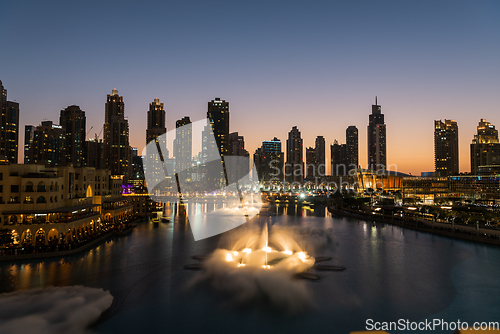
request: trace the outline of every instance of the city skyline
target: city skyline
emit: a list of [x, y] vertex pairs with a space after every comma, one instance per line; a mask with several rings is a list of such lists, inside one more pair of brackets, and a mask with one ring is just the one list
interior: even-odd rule
[[[469, 153], [468, 157], [462, 157], [462, 155], [466, 149], [461, 148], [459, 143], [459, 157], [460, 161], [464, 161], [467, 168], [460, 167], [459, 173], [467, 173], [471, 172], [472, 164], [471, 165], [472, 159], [471, 161], [470, 151], [465, 153]], [[419, 172], [410, 172], [406, 170], [401, 170], [398, 166], [397, 170], [394, 170], [394, 167], [399, 165], [388, 162], [387, 165], [389, 169], [393, 168], [392, 170], [405, 173], [413, 174], [414, 176], [418, 176], [422, 173], [427, 173], [435, 171], [435, 167], [429, 168], [426, 170], [422, 170]], [[19, 124], [20, 128], [19, 133], [19, 142], [21, 143], [25, 141], [24, 137], [27, 133], [20, 127], [31, 127], [29, 126], [37, 127], [30, 124]], [[97, 132], [93, 134], [91, 132], [96, 129], [92, 126], [90, 129], [87, 126], [84, 132], [83, 130], [82, 132], [88, 133], [86, 140], [90, 141], [94, 140], [97, 135]], [[24, 163], [25, 154], [24, 147], [21, 147], [18, 154], [19, 158], [18, 163]], [[360, 160], [360, 168], [369, 168], [368, 159], [365, 159], [366, 161], [364, 165], [362, 155], [357, 158]], [[154, 103], [149, 103], [150, 109], [149, 111], [146, 111], [146, 117], [148, 120], [148, 116], [151, 111], [151, 106], [155, 103], [160, 104], [158, 98], [154, 98]], [[326, 164], [326, 175], [331, 175], [331, 164]], [[168, 111], [163, 109], [161, 110], [165, 115], [165, 124], [167, 123], [168, 117]], [[304, 145], [303, 150], [303, 162], [306, 163], [306, 148]], [[104, 135], [103, 133], [104, 125], [100, 131], [99, 135], [99, 139], [102, 140]], [[325, 161], [329, 161], [331, 158], [330, 152], [327, 152]], [[76, 105], [70, 105], [64, 110], [74, 108], [80, 108]], [[337, 142], [337, 138], [334, 134], [334, 138], [331, 142], [331, 146]], [[372, 113], [374, 107], [381, 107], [377, 103], [377, 96], [376, 98], [375, 105], [372, 105]], [[141, 148], [132, 144], [131, 142], [130, 147], [138, 150]], [[118, 94], [116, 87], [111, 94]], [[435, 166], [435, 153], [434, 151], [432, 157]], [[40, 123], [49, 121], [48, 119], [44, 118]], [[256, 140], [261, 143], [267, 140], [265, 139], [262, 140], [258, 139]], [[176, 124], [178, 120], [174, 122], [174, 128], [178, 126]], [[348, 128], [355, 127], [357, 125], [349, 125]], [[368, 145], [365, 145], [366, 152], [368, 152]], [[300, 126], [295, 125], [296, 129], [297, 127], [300, 132]], [[319, 137], [325, 137], [317, 135], [315, 138], [315, 140]], [[479, 121], [480, 122], [485, 120], [482, 117]], [[253, 139], [248, 140], [254, 142], [255, 138], [253, 138]], [[209, 105], [215, 101], [209, 101]], [[147, 127], [142, 131], [148, 131]], [[238, 132], [231, 129], [230, 132]], [[161, 103], [161, 107], [163, 108], [164, 103]], [[472, 140], [477, 136], [475, 133]], [[365, 136], [368, 137], [368, 130]], [[125, 116], [125, 121], [129, 118]], [[445, 119], [445, 121], [450, 121], [449, 119]], [[434, 120], [434, 123], [438, 121], [440, 120]], [[360, 145], [361, 149], [363, 148], [363, 145]], [[226, 101], [222, 100], [222, 102], [227, 103]], [[219, 97], [214, 99], [219, 100]], [[305, 138], [302, 138], [303, 143]], [[464, 144], [465, 147], [468, 144]], [[463, 136], [458, 136], [460, 138]], [[469, 163], [467, 163], [467, 158]], [[467, 147], [468, 151], [469, 147]], [[461, 140], [465, 141], [464, 139]], [[456, 120], [451, 120], [454, 121]], [[286, 140], [285, 143], [286, 145]], [[146, 142], [144, 145], [145, 146]], [[310, 145], [313, 146], [315, 145]], [[430, 157], [425, 157], [428, 158]]]
[[[114, 7], [105, 3], [99, 11], [88, 5], [62, 5], [55, 10], [37, 3], [6, 3], [3, 9], [10, 14], [1, 24], [0, 35], [7, 45], [17, 46], [16, 51], [2, 53], [3, 70], [1, 79], [9, 93], [9, 100], [20, 103], [20, 127], [39, 124], [44, 120], [57, 121], [59, 111], [73, 104], [86, 111], [87, 129], [94, 127], [89, 137], [102, 128], [105, 96], [114, 87], [124, 96], [130, 127], [130, 144], [141, 151], [145, 144], [146, 113], [150, 102], [156, 97], [165, 103], [168, 129], [174, 129], [176, 120], [188, 114], [194, 122], [206, 116], [206, 103], [217, 96], [231, 103], [231, 132], [238, 132], [245, 137], [247, 150], [252, 153], [266, 139], [287, 137], [288, 130], [296, 124], [303, 135], [304, 147], [313, 147], [316, 136], [323, 136], [328, 146], [351, 125], [365, 129], [373, 98], [377, 95], [386, 117], [388, 164], [398, 165], [398, 170], [416, 175], [433, 169], [433, 121], [440, 119], [455, 119], [460, 129], [460, 172], [470, 172], [469, 145], [476, 131], [476, 123], [482, 118], [500, 125], [498, 93], [500, 66], [496, 60], [500, 45], [495, 33], [500, 27], [497, 18], [499, 3], [483, 2], [479, 5], [463, 2], [401, 4], [396, 2], [355, 4], [343, 3], [288, 4], [284, 13], [280, 4], [266, 4], [265, 11], [256, 3], [240, 5], [222, 2], [217, 5], [156, 4]], [[366, 131], [359, 130], [360, 165], [366, 166]], [[110, 34], [115, 36], [115, 42], [125, 46], [124, 52], [115, 52], [107, 47]], [[169, 20], [161, 20], [162, 24], [149, 21], [152, 10], [162, 14]], [[102, 24], [84, 28], [71, 22], [94, 20]], [[101, 19], [109, 9], [117, 12], [116, 18]], [[214, 25], [210, 18], [217, 14], [226, 19]], [[68, 47], [82, 50], [65, 58]], [[251, 31], [244, 28], [256, 19], [260, 22]], [[28, 23], [15, 29], [15, 19]], [[231, 45], [227, 52], [219, 52], [224, 43]], [[156, 52], [145, 52], [151, 45], [157, 46]], [[19, 141], [23, 143], [24, 131], [20, 131]]]

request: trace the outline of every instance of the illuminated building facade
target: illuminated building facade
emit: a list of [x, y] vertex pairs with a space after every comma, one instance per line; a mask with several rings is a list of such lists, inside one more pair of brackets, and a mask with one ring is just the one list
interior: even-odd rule
[[386, 126], [384, 120], [384, 114], [381, 113], [381, 106], [377, 102], [377, 97], [376, 102], [372, 107], [372, 113], [369, 117], [368, 134], [367, 133], [368, 143], [368, 168], [374, 170], [385, 170], [387, 165], [386, 144]]
[[0, 165], [0, 186], [2, 190], [0, 198], [0, 228], [7, 228], [12, 231], [13, 244], [33, 245], [62, 244], [76, 242], [81, 239], [87, 239], [100, 232], [107, 223], [117, 223], [133, 217], [133, 208], [128, 199], [122, 197], [121, 180], [116, 180], [112, 178], [108, 170], [83, 167], [77, 168], [69, 166], [48, 168], [44, 165], [34, 164]]
[[346, 163], [348, 167], [349, 165], [349, 170], [353, 168], [357, 168], [359, 166], [358, 157], [358, 151], [359, 153], [358, 144], [358, 130], [356, 126], [349, 126], [346, 130]]
[[481, 119], [477, 128], [477, 133], [474, 137], [470, 146], [471, 170], [471, 175], [478, 175], [480, 166], [489, 166], [500, 165], [500, 145], [498, 137], [498, 130], [496, 130], [494, 125], [484, 119]]
[[318, 136], [315, 141], [315, 148], [306, 148], [306, 179], [309, 181], [321, 180], [325, 179], [325, 172], [326, 168], [325, 163], [325, 141], [323, 136]]
[[346, 163], [346, 157], [347, 153], [346, 144], [339, 144], [337, 140], [334, 140], [334, 143], [330, 146], [331, 156], [331, 176], [337, 176], [348, 175], [348, 171]]
[[62, 126], [54, 124], [52, 121], [43, 121], [40, 125], [35, 128], [33, 139], [30, 150], [32, 159], [31, 164], [43, 164], [49, 166], [63, 166], [68, 164], [66, 145], [67, 144], [66, 137], [66, 132]]
[[346, 144], [339, 144], [337, 140], [335, 140], [333, 145], [330, 146], [331, 154], [331, 176], [338, 176], [355, 175], [349, 172], [358, 168], [358, 129], [354, 126], [349, 126], [346, 130]]
[[32, 163], [33, 159], [32, 154], [31, 147], [34, 137], [35, 126], [31, 125], [25, 125], [24, 147], [24, 164], [28, 164]]
[[324, 178], [326, 174], [325, 157], [325, 140], [323, 136], [317, 136], [315, 143], [314, 156], [315, 154], [315, 166], [316, 176], [320, 178]]
[[[164, 161], [168, 158], [168, 153], [165, 136], [161, 137], [166, 133], [166, 114], [164, 108], [164, 104], [159, 102], [159, 98], [155, 98], [153, 102], [149, 104], [149, 109], [147, 115], [146, 144], [156, 140], [157, 146], [146, 146], [147, 162], [148, 173], [155, 179], [161, 179], [165, 176], [161, 159]], [[139, 158], [132, 157], [132, 178], [138, 181], [138, 177], [142, 175], [142, 179], [144, 179], [144, 172], [138, 174], [137, 169], [139, 165]], [[140, 169], [143, 169], [142, 163], [140, 163]], [[148, 148], [153, 148], [151, 153]]]
[[65, 143], [67, 158], [67, 162], [76, 167], [82, 167], [86, 165], [85, 161], [86, 159], [86, 119], [85, 112], [81, 110], [79, 106], [72, 105], [60, 111], [60, 124], [65, 131], [66, 142]]
[[314, 180], [314, 177], [318, 175], [316, 173], [315, 170], [315, 158], [315, 149], [311, 147], [307, 148], [306, 149], [306, 180]]
[[403, 200], [411, 198], [424, 204], [431, 204], [440, 199], [447, 199], [450, 194], [449, 181], [447, 177], [408, 177], [402, 179], [402, 192]]
[[302, 183], [304, 180], [304, 173], [303, 150], [303, 142], [300, 131], [298, 129], [295, 125], [288, 134], [288, 138], [286, 142], [286, 166], [285, 170], [286, 176], [286, 181], [290, 183], [295, 182]]
[[159, 98], [155, 98], [153, 102], [149, 104], [149, 109], [147, 115], [146, 144], [160, 136], [166, 133], [166, 124], [165, 126], [166, 118], [166, 113], [164, 109], [164, 104], [159, 102]]
[[458, 131], [457, 123], [453, 120], [445, 120], [445, 122], [438, 120], [435, 121], [434, 141], [435, 163], [435, 168], [436, 176], [441, 176], [458, 175], [459, 171], [459, 154]]
[[220, 154], [222, 158], [230, 152], [229, 143], [229, 102], [224, 101], [219, 98], [216, 98], [208, 103], [207, 117], [210, 121], [215, 139], [216, 142], [219, 149]]
[[[176, 137], [173, 144], [175, 164], [175, 172], [180, 173], [190, 168], [192, 163], [192, 127], [190, 119], [188, 116], [176, 121]], [[187, 178], [188, 178], [187, 173], [182, 174]]]
[[256, 150], [256, 152], [254, 155], [254, 161], [260, 181], [263, 182], [283, 182], [283, 165], [284, 161], [283, 157], [284, 155], [281, 148], [281, 141], [276, 137], [271, 140], [262, 142], [262, 146]]
[[103, 148], [104, 168], [109, 169], [113, 175], [125, 175], [126, 179], [130, 171], [129, 165], [130, 161], [130, 155], [131, 149], [129, 143], [129, 127], [128, 122], [124, 116], [124, 106], [123, 97], [119, 95], [117, 90], [113, 89], [112, 94], [107, 95], [107, 101], [105, 105], [104, 141]]
[[0, 163], [9, 163], [16, 164], [18, 161], [19, 128], [19, 105], [17, 102], [7, 101], [7, 91], [3, 86], [2, 82], [0, 80]]
[[478, 202], [500, 203], [500, 175], [486, 175], [482, 176], [470, 175], [457, 175], [459, 176], [437, 177], [407, 177], [403, 178], [402, 187], [403, 199], [413, 198], [424, 204], [432, 204], [439, 200], [444, 201], [459, 201], [466, 200]]

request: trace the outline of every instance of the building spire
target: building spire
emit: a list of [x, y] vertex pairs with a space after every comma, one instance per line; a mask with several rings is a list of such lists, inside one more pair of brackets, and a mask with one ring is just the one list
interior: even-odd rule
[[375, 105], [378, 105], [377, 99], [377, 95], [376, 97], [376, 101]]

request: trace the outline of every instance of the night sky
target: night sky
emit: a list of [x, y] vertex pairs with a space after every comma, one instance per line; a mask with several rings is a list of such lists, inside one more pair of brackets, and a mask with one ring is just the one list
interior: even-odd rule
[[38, 125], [44, 119], [59, 123], [59, 111], [74, 103], [86, 111], [89, 138], [100, 131], [104, 122], [105, 97], [116, 87], [124, 98], [126, 115], [130, 125], [130, 144], [142, 151], [145, 144], [148, 105], [157, 97], [166, 105], [168, 130], [174, 129], [176, 120], [190, 115], [192, 122], [206, 117], [207, 102], [218, 96], [230, 103], [230, 132], [237, 131], [245, 137], [246, 148], [252, 155], [262, 141], [279, 137], [285, 150], [287, 133], [295, 124], [301, 130], [305, 147], [314, 146], [315, 136], [325, 136], [329, 160], [329, 146], [336, 139], [344, 143], [346, 126], [355, 125], [359, 128], [360, 162], [363, 167], [367, 163], [366, 136], [369, 114], [376, 95], [386, 119], [388, 140], [387, 149], [388, 163], [397, 165], [398, 171], [419, 175], [423, 171], [434, 171], [433, 124], [435, 119], [454, 119], [458, 122], [460, 141], [460, 171], [470, 172], [469, 146], [481, 117], [500, 127], [500, 1], [301, 1], [182, 1], [165, 3], [146, 1], [140, 4], [123, 4], [117, 1], [48, 1], [2, 1], [0, 27], [0, 78], [8, 92], [8, 99], [20, 102], [20, 148], [23, 148], [24, 124]]

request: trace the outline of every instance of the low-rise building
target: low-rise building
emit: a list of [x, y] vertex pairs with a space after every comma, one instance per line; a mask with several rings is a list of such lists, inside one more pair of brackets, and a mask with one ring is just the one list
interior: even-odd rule
[[0, 228], [11, 230], [15, 244], [32, 244], [67, 243], [88, 237], [102, 229], [107, 222], [114, 223], [130, 218], [133, 214], [133, 207], [121, 194], [121, 180], [116, 180], [108, 170], [85, 167], [77, 168], [69, 166], [61, 167], [51, 167], [35, 164], [8, 164], [0, 166]]

